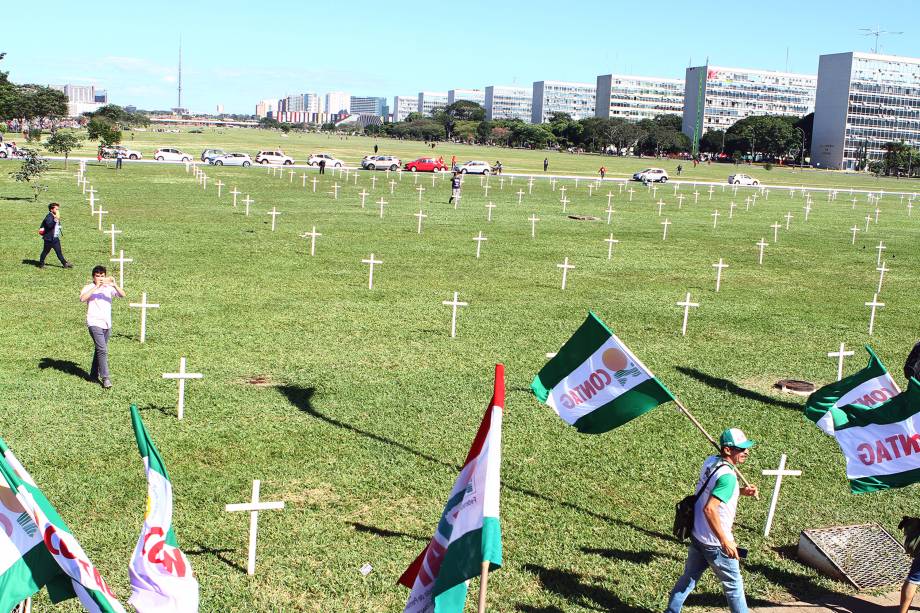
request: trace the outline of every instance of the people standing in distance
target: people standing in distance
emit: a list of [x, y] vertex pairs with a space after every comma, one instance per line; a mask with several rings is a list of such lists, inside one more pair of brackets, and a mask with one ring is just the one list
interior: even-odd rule
[[607, 170], [605, 166], [601, 166], [599, 170], [600, 178], [603, 180], [605, 177]]
[[92, 269], [92, 282], [83, 287], [78, 298], [87, 305], [86, 325], [94, 344], [94, 354], [89, 379], [95, 382], [101, 380], [102, 387], [107, 389], [112, 387], [111, 378], [108, 363], [108, 345], [112, 324], [112, 300], [116, 297], [125, 297], [125, 291], [117, 285], [114, 278], [107, 275], [107, 271], [104, 266], [98, 265]]
[[378, 146], [376, 143], [374, 146], [374, 154], [377, 154], [378, 152]]
[[457, 167], [456, 159], [456, 155], [452, 155], [451, 158], [451, 164], [450, 166], [452, 171], [455, 171]]
[[459, 200], [460, 198], [461, 187], [462, 183], [460, 174], [458, 171], [454, 171], [453, 176], [451, 182], [451, 195], [449, 199], [448, 204], [452, 204], [455, 199]]
[[677, 177], [678, 176], [680, 176], [682, 172], [683, 169], [681, 164], [678, 164], [676, 170]]
[[122, 168], [123, 161], [125, 154], [121, 148], [116, 151], [116, 164], [115, 169], [118, 170]]
[[325, 171], [326, 163], [325, 159], [320, 159], [319, 164], [319, 174], [325, 174]]
[[544, 158], [543, 165], [543, 171], [546, 172], [548, 168], [549, 164], [548, 158]]
[[694, 522], [684, 570], [671, 592], [666, 613], [678, 613], [705, 570], [711, 568], [721, 583], [731, 613], [744, 613], [748, 611], [740, 568], [739, 559], [746, 556], [746, 550], [738, 547], [732, 533], [739, 495], [756, 496], [758, 492], [756, 485], [739, 488], [735, 468], [747, 459], [750, 449], [754, 444], [739, 428], [729, 428], [722, 433], [719, 441], [720, 455], [708, 457], [702, 467], [696, 490], [704, 489], [696, 503], [694, 510]]
[[502, 168], [503, 168], [501, 163], [500, 160], [496, 160], [494, 167], [495, 174], [500, 175], [502, 174]]
[[38, 267], [44, 270], [46, 257], [53, 248], [63, 268], [72, 268], [73, 264], [67, 261], [62, 254], [60, 239], [62, 231], [62, 226], [59, 212], [60, 206], [57, 202], [53, 202], [48, 205], [49, 212], [44, 218], [39, 228], [39, 234], [43, 239], [43, 249], [40, 256]]

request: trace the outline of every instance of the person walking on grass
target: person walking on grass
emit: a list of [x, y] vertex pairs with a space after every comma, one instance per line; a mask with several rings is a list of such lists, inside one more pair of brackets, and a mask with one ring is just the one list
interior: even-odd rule
[[548, 168], [549, 164], [548, 158], [545, 158], [543, 162], [543, 171], [546, 172]]
[[86, 324], [94, 345], [94, 352], [90, 375], [90, 380], [96, 382], [101, 379], [102, 387], [107, 389], [112, 387], [111, 377], [108, 365], [108, 345], [112, 324], [112, 300], [116, 297], [125, 297], [125, 291], [117, 285], [114, 278], [107, 275], [107, 271], [104, 266], [98, 265], [91, 270], [92, 282], [83, 287], [80, 293], [80, 301], [87, 304]]
[[65, 259], [62, 253], [60, 239], [62, 231], [62, 226], [59, 212], [60, 206], [57, 202], [53, 202], [48, 205], [49, 213], [45, 216], [38, 230], [39, 234], [43, 239], [43, 248], [39, 260], [38, 268], [44, 269], [46, 256], [53, 249], [63, 268], [71, 268], [74, 266]]
[[601, 166], [598, 172], [599, 172], [602, 181], [605, 177], [607, 170], [605, 166]]
[[739, 561], [747, 552], [737, 546], [732, 532], [739, 496], [756, 496], [758, 492], [756, 485], [739, 488], [735, 467], [747, 460], [750, 448], [755, 444], [740, 429], [730, 428], [721, 434], [719, 443], [720, 451], [719, 455], [709, 457], [703, 464], [696, 490], [701, 492], [694, 509], [694, 524], [691, 534], [684, 571], [671, 591], [666, 613], [679, 613], [685, 601], [707, 568], [711, 568], [721, 583], [731, 613], [748, 613]]
[[459, 202], [461, 195], [461, 188], [462, 182], [461, 177], [459, 172], [454, 171], [453, 176], [451, 182], [451, 195], [449, 199], [448, 204], [453, 203], [455, 199]]

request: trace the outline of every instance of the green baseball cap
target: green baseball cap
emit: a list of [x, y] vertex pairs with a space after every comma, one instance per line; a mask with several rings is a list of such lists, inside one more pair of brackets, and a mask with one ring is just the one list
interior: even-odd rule
[[742, 449], [747, 449], [755, 445], [755, 441], [748, 439], [742, 430], [735, 428], [729, 428], [722, 432], [720, 439], [720, 447], [730, 447]]

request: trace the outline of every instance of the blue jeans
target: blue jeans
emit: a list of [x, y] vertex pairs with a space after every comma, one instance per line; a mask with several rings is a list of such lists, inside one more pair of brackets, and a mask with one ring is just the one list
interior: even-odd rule
[[699, 579], [707, 568], [711, 568], [721, 582], [731, 613], [747, 613], [748, 609], [738, 560], [727, 557], [719, 546], [710, 546], [702, 544], [691, 537], [688, 554], [683, 575], [678, 580], [671, 593], [666, 613], [677, 613], [681, 611], [684, 602], [695, 587]]

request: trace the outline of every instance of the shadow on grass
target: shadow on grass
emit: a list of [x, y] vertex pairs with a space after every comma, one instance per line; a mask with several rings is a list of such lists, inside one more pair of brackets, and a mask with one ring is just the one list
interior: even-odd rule
[[427, 542], [429, 539], [424, 537], [407, 533], [397, 531], [393, 531], [369, 525], [356, 522], [347, 522], [358, 532], [367, 533], [386, 538], [398, 537], [399, 538], [409, 538], [423, 542]]
[[[535, 575], [544, 589], [552, 592], [566, 599], [570, 602], [589, 609], [596, 609], [612, 611], [619, 613], [655, 613], [653, 610], [641, 607], [636, 607], [625, 604], [616, 594], [606, 588], [584, 582], [581, 575], [573, 572], [556, 569], [552, 569], [532, 564], [525, 564], [522, 569]], [[550, 611], [554, 609], [533, 609], [537, 611], [545, 610]]]
[[581, 551], [586, 554], [593, 554], [614, 560], [621, 560], [642, 565], [651, 563], [656, 558], [664, 558], [674, 560], [680, 560], [677, 557], [669, 554], [664, 554], [653, 551], [633, 551], [617, 549], [609, 549], [582, 547]]
[[11, 196], [0, 196], [0, 199], [8, 201], [28, 201], [32, 202], [36, 201], [31, 197]]
[[726, 391], [734, 395], [766, 404], [801, 411], [803, 407], [803, 404], [780, 400], [771, 397], [742, 387], [727, 379], [718, 378], [695, 369], [681, 366], [676, 366], [677, 370], [684, 374], [693, 378], [715, 389]]
[[225, 555], [236, 551], [228, 548], [220, 549], [208, 547], [197, 541], [194, 545], [198, 548], [194, 550], [185, 550], [185, 554], [189, 556], [212, 555], [221, 562], [238, 571], [245, 574], [247, 573], [247, 569], [242, 566]]
[[78, 377], [87, 381], [91, 381], [90, 374], [84, 369], [73, 361], [67, 360], [62, 360], [48, 357], [44, 357], [39, 362], [38, 367], [43, 370], [50, 368], [66, 374]]
[[140, 411], [157, 411], [164, 415], [168, 417], [178, 418], [178, 413], [176, 408], [171, 406], [162, 406], [148, 405], [146, 406], [139, 406], [138, 409]]
[[[452, 471], [459, 471], [461, 466], [444, 461], [394, 440], [360, 428], [328, 416], [315, 409], [312, 404], [312, 399], [316, 392], [315, 388], [286, 385], [282, 385], [277, 388], [297, 409], [326, 423], [380, 443], [393, 447], [415, 456], [444, 467]], [[555, 505], [570, 509], [608, 523], [633, 529], [650, 537], [667, 541], [678, 542], [672, 535], [648, 529], [629, 522], [596, 512], [566, 501], [557, 499], [535, 491], [515, 485], [503, 478], [502, 487], [510, 491], [525, 495]]]
[[38, 267], [40, 265], [40, 261], [39, 260], [31, 259], [24, 259], [20, 262], [24, 265], [30, 265], [34, 267]]
[[526, 613], [566, 613], [561, 609], [555, 606], [543, 607], [538, 607], [527, 605], [518, 605], [516, 610]]

